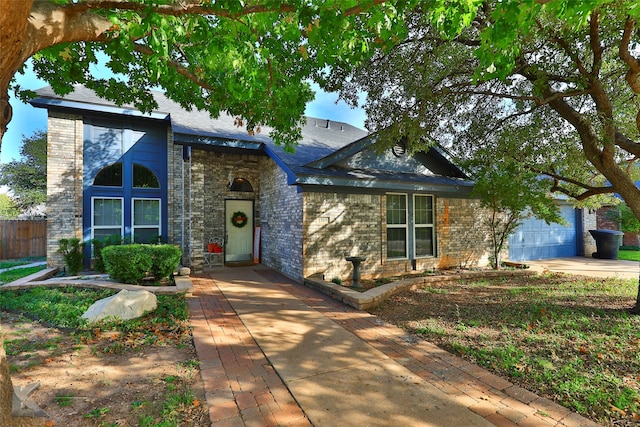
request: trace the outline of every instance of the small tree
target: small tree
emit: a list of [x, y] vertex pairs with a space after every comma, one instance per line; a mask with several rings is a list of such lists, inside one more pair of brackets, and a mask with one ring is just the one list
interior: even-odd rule
[[[631, 210], [627, 204], [623, 203], [616, 207], [617, 209], [610, 210], [607, 214], [607, 218], [619, 224], [621, 231], [627, 233], [640, 233], [640, 221]], [[640, 246], [637, 241], [635, 245]]]
[[21, 157], [20, 160], [14, 160], [0, 166], [0, 184], [9, 186], [14, 197], [13, 198], [15, 203], [22, 212], [27, 212], [46, 202], [47, 140], [47, 134], [44, 130], [35, 131], [30, 137], [23, 136], [22, 145], [20, 152]]
[[477, 162], [468, 164], [472, 169], [477, 178], [474, 186], [473, 195], [481, 198], [481, 205], [491, 211], [485, 223], [490, 233], [492, 255], [491, 264], [494, 269], [498, 269], [500, 265], [500, 254], [508, 238], [522, 222], [526, 218], [533, 215], [548, 222], [564, 223], [557, 206], [549, 195], [550, 184], [515, 162], [505, 162], [497, 164], [481, 163]]
[[74, 276], [78, 274], [82, 268], [83, 264], [83, 250], [86, 244], [77, 238], [71, 238], [69, 239], [60, 239], [58, 253], [62, 254], [66, 266], [68, 271], [69, 275]]
[[0, 219], [7, 220], [16, 219], [19, 214], [20, 214], [20, 210], [16, 204], [11, 197], [6, 194], [0, 194]]

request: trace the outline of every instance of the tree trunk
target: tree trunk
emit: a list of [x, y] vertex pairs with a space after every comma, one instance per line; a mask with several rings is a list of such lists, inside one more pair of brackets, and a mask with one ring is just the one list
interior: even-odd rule
[[638, 283], [638, 287], [636, 299], [636, 303], [635, 306], [629, 311], [633, 314], [640, 314], [640, 274], [639, 272]]
[[23, 47], [32, 4], [34, 0], [22, 0], [20, 1], [10, 1], [4, 2], [0, 11], [0, 50], [2, 53], [0, 56], [0, 145], [8, 124], [12, 117], [12, 109], [9, 103], [8, 89], [12, 78], [27, 58], [23, 57]]
[[12, 118], [12, 109], [9, 103], [8, 93], [10, 84], [15, 74], [32, 55], [46, 48], [60, 43], [84, 41], [107, 41], [103, 34], [110, 28], [111, 24], [109, 20], [88, 10], [74, 8], [74, 4], [66, 5], [57, 5], [49, 1], [19, 0], [2, 1], [0, 12], [0, 144], [10, 122]]

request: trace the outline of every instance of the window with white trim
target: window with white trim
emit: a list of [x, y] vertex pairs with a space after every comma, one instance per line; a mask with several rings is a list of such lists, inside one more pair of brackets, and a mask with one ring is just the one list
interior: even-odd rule
[[94, 197], [92, 200], [93, 207], [92, 226], [92, 238], [102, 240], [114, 235], [121, 237], [123, 236], [123, 225], [124, 221], [123, 202], [123, 198]]
[[414, 259], [424, 257], [435, 256], [434, 196], [414, 193], [410, 199], [407, 194], [387, 193], [386, 198], [386, 213], [387, 259]]
[[161, 220], [160, 199], [152, 199], [132, 198], [132, 227], [133, 241], [137, 243], [157, 243], [158, 239], [161, 235]]
[[390, 194], [386, 195], [387, 255], [388, 258], [407, 258], [407, 250], [408, 246], [407, 233], [407, 194]]
[[421, 257], [433, 256], [435, 252], [434, 247], [434, 223], [433, 200], [433, 196], [425, 195], [420, 195], [414, 194], [413, 199], [414, 231], [414, 253], [416, 258]]

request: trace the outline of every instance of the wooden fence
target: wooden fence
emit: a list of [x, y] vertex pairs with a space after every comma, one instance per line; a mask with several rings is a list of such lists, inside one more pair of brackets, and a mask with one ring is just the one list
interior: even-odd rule
[[30, 256], [46, 256], [47, 220], [4, 220], [0, 222], [0, 259], [4, 260], [11, 259], [17, 259]]

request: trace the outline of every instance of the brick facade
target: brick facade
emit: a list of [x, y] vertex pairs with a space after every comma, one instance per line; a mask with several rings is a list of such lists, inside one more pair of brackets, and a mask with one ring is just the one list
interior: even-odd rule
[[83, 157], [83, 125], [82, 116], [57, 112], [50, 112], [48, 117], [47, 170], [47, 262], [50, 267], [60, 267], [65, 266], [61, 255], [57, 253], [59, 247], [58, 240], [64, 238], [78, 238], [82, 239], [83, 201], [82, 161]]
[[583, 225], [583, 234], [582, 236], [584, 248], [584, 256], [590, 257], [593, 253], [597, 251], [595, 240], [588, 231], [597, 228], [597, 216], [596, 211], [588, 210], [583, 208], [583, 219], [582, 217]]
[[[347, 280], [352, 272], [352, 265], [344, 260], [345, 255], [356, 255], [368, 257], [361, 267], [362, 277], [375, 277], [395, 275], [412, 271], [414, 267], [410, 259], [390, 260], [386, 258], [386, 195], [322, 193], [305, 193], [304, 198], [304, 277], [322, 273], [327, 280], [336, 277]], [[415, 270], [443, 269], [487, 265], [489, 250], [487, 235], [479, 220], [486, 213], [477, 200], [465, 199], [436, 198], [436, 256], [416, 259]]]
[[[612, 219], [612, 214], [614, 215], [618, 213], [618, 208], [614, 206], [606, 206], [597, 210], [596, 214], [597, 220], [597, 229], [620, 230], [620, 226], [619, 222], [615, 220], [615, 215]], [[623, 238], [622, 245], [629, 246], [640, 246], [640, 235], [637, 233], [625, 232]]]
[[302, 281], [304, 273], [303, 267], [308, 260], [303, 260], [303, 231], [302, 227], [303, 219], [303, 195], [297, 191], [297, 187], [287, 185], [287, 178], [285, 172], [277, 166], [273, 160], [264, 157], [261, 162], [261, 171], [262, 175], [260, 205], [261, 203], [262, 247], [262, 263], [297, 281]]
[[[260, 197], [261, 163], [265, 158], [255, 155], [223, 153], [192, 149], [190, 157], [184, 159], [182, 147], [171, 149], [172, 155], [170, 170], [173, 170], [173, 183], [170, 187], [174, 196], [169, 198], [169, 209], [172, 213], [170, 217], [172, 242], [183, 246], [183, 264], [189, 266], [195, 271], [203, 271], [203, 254], [207, 241], [214, 237], [225, 238], [225, 200], [239, 199], [254, 201], [254, 226], [260, 226]], [[243, 177], [253, 185], [254, 192], [243, 192], [229, 191], [229, 177], [234, 178]]]

